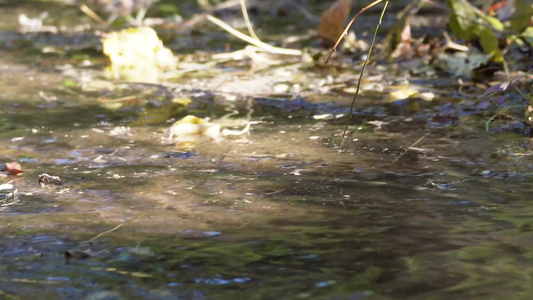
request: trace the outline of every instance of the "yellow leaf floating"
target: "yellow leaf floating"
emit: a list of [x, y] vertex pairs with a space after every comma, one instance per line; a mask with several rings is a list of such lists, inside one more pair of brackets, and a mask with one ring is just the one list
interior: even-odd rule
[[171, 70], [176, 67], [177, 61], [170, 50], [164, 47], [162, 41], [158, 38], [156, 32], [151, 28], [145, 26], [140, 28], [130, 28], [117, 32], [110, 33], [103, 39], [103, 52], [111, 59], [111, 65], [106, 70], [109, 76], [115, 78], [121, 78], [130, 81], [157, 82], [160, 72], [166, 70]]
[[419, 91], [417, 90], [412, 89], [408, 88], [404, 88], [399, 90], [391, 92], [390, 92], [388, 96], [385, 100], [386, 103], [392, 103], [397, 101], [406, 99], [410, 98], [419, 94]]
[[221, 130], [220, 125], [210, 123], [205, 120], [192, 115], [189, 115], [174, 123], [166, 132], [163, 139], [167, 142], [190, 143], [197, 141], [200, 137], [207, 137], [216, 140], [222, 139]]
[[191, 99], [187, 98], [174, 98], [173, 100], [172, 98], [172, 103], [184, 105], [182, 106], [188, 106], [192, 101]]
[[209, 122], [193, 115], [189, 115], [174, 123], [166, 132], [163, 137], [163, 143], [175, 143], [182, 148], [193, 148], [196, 142], [197, 142], [203, 138], [208, 138], [217, 141], [223, 140], [227, 136], [238, 136], [249, 132], [250, 128], [250, 122], [247, 122], [245, 128], [241, 130], [232, 130], [222, 129], [221, 125]]
[[430, 92], [423, 92], [418, 95], [419, 98], [420, 96], [420, 99], [427, 101], [433, 101], [431, 100], [435, 99], [436, 95], [434, 93]]

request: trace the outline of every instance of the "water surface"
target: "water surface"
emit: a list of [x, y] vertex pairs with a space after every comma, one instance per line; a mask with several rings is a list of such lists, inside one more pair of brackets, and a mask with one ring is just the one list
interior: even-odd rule
[[[448, 124], [426, 116], [446, 107], [446, 100], [425, 105], [419, 113], [406, 112], [401, 106], [383, 106], [371, 99], [362, 99], [342, 151], [338, 151], [346, 117], [334, 117], [348, 112], [349, 95], [317, 95], [306, 97], [229, 94], [185, 83], [175, 83], [180, 95], [193, 100], [187, 107], [172, 103], [172, 98], [157, 88], [145, 93], [146, 86], [130, 85], [118, 92], [87, 91], [64, 83], [71, 78], [64, 71], [71, 62], [19, 56], [8, 50], [0, 58], [0, 145], [2, 161], [18, 161], [24, 168], [23, 176], [3, 178], [2, 183], [12, 180], [21, 195], [18, 204], [0, 207], [0, 298], [23, 299], [37, 296], [43, 299], [496, 299], [528, 299], [533, 291], [533, 251], [531, 186], [532, 162], [527, 138], [515, 131], [485, 132], [483, 115], [463, 113]], [[186, 149], [162, 143], [160, 138], [173, 121], [190, 114], [219, 120], [235, 109], [238, 113], [228, 118], [252, 120], [251, 133], [218, 141], [205, 139]], [[41, 189], [36, 181], [41, 173], [60, 176], [65, 184], [61, 188]], [[113, 107], [101, 102], [102, 97], [118, 98], [124, 94], [139, 94], [135, 100]], [[74, 63], [77, 74], [99, 74], [98, 65], [85, 69]], [[409, 145], [427, 134], [423, 141], [393, 164]], [[316, 117], [331, 114], [333, 118]]]

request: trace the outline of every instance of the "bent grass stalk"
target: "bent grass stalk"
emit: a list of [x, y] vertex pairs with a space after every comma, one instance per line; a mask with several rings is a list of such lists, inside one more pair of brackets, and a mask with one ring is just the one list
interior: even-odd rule
[[[370, 8], [382, 2], [384, 0], [377, 0], [363, 8], [353, 17], [345, 28], [341, 35], [339, 37], [326, 59], [325, 63], [329, 63], [328, 62], [331, 56], [336, 50], [339, 44], [342, 40], [347, 34], [349, 29], [350, 29], [356, 18]], [[387, 4], [388, 2], [388, 0], [387, 0]], [[380, 22], [381, 24], [381, 19]]]
[[254, 38], [248, 35], [242, 33], [236, 30], [226, 23], [219, 19], [211, 15], [207, 15], [207, 19], [211, 22], [225, 30], [236, 37], [245, 41], [265, 51], [272, 53], [284, 55], [290, 55], [299, 56], [303, 53], [301, 50], [293, 49], [288, 49], [277, 47], [272, 46]]
[[[361, 71], [354, 96], [352, 101], [348, 118], [342, 136], [342, 140], [339, 149], [342, 153], [342, 148], [345, 141], [346, 135], [352, 116], [353, 111], [360, 89], [360, 85], [367, 65], [368, 65], [376, 38], [378, 32], [388, 5], [389, 1], [390, 0], [386, 0], [380, 16], [380, 18], [376, 26], [369, 49]], [[328, 62], [331, 56], [336, 50], [340, 42], [344, 37], [355, 20], [358, 16], [370, 8], [384, 1], [382, 0], [376, 0], [364, 8], [352, 18], [330, 52], [326, 59], [326, 63]], [[425, 139], [430, 133], [430, 131], [416, 141], [403, 152], [400, 156], [393, 160], [392, 165], [398, 161], [413, 147]]]
[[[365, 60], [360, 74], [355, 93], [352, 101], [348, 118], [342, 136], [342, 140], [340, 146], [340, 150], [342, 151], [343, 144], [344, 144], [350, 121], [352, 117], [354, 106], [357, 100], [360, 89], [361, 82], [367, 65], [370, 60], [371, 55], [376, 38], [378, 32], [388, 5], [389, 1], [390, 0], [386, 0], [379, 20], [376, 26], [372, 40]], [[349, 28], [352, 24], [356, 17], [369, 8], [383, 1], [379, 0], [372, 3], [366, 7], [361, 10], [350, 22], [337, 42], [330, 54], [335, 50], [338, 44], [342, 38], [347, 32]]]

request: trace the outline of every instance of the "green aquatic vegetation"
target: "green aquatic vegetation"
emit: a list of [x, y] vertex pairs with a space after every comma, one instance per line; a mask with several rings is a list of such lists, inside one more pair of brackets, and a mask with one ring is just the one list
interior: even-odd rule
[[188, 103], [174, 103], [170, 105], [165, 105], [158, 107], [148, 107], [140, 112], [138, 119], [137, 119], [129, 124], [131, 126], [152, 125], [157, 124], [161, 124], [175, 116], [182, 114], [186, 111]]
[[447, 3], [451, 11], [449, 15], [450, 20], [449, 24], [452, 31], [455, 35], [468, 41], [478, 40], [484, 52], [491, 55], [493, 61], [500, 62], [504, 61], [504, 54], [500, 47], [499, 39], [507, 37], [518, 44], [523, 44], [523, 40], [527, 40], [527, 36], [528, 30], [527, 26], [533, 16], [533, 5], [527, 1], [514, 1], [514, 12], [510, 18], [510, 22], [505, 23], [501, 21], [496, 17], [484, 13], [465, 0], [448, 0]]
[[449, 255], [456, 256], [466, 262], [453, 264], [448, 267], [448, 271], [458, 273], [466, 278], [455, 286], [446, 289], [446, 292], [457, 293], [473, 296], [489, 296], [493, 297], [505, 294], [498, 288], [504, 285], [514, 289], [513, 295], [518, 297], [527, 295], [533, 292], [533, 287], [531, 284], [531, 274], [533, 274], [533, 265], [524, 262], [519, 258], [513, 258], [508, 255], [502, 256], [503, 252], [489, 249], [482, 247], [467, 247], [455, 252], [450, 252]]
[[490, 54], [495, 61], [503, 61], [503, 52], [499, 49], [498, 38], [492, 31], [503, 32], [504, 26], [497, 18], [486, 16], [465, 0], [447, 0], [448, 6], [453, 11], [450, 15], [450, 28], [458, 37], [463, 38], [469, 41], [476, 39], [479, 39], [484, 52]]

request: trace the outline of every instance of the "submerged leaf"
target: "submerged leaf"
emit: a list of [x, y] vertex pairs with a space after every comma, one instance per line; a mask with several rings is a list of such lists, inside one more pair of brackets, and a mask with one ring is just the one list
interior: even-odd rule
[[66, 261], [73, 260], [82, 260], [87, 259], [91, 257], [91, 254], [87, 251], [72, 250], [68, 250], [64, 253]]
[[186, 109], [185, 101], [183, 102], [170, 105], [166, 105], [159, 107], [152, 108], [150, 107], [145, 109], [143, 113], [139, 115], [139, 118], [131, 123], [130, 122], [130, 126], [136, 126], [143, 125], [156, 124], [164, 122], [173, 116], [180, 114]]

